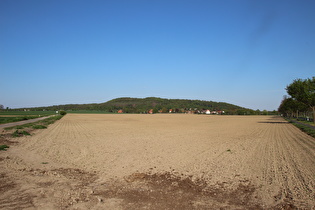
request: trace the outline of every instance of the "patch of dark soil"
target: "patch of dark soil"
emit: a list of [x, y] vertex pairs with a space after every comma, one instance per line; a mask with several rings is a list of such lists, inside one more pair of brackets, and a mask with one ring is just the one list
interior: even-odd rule
[[19, 186], [8, 176], [4, 173], [0, 173], [0, 209], [17, 209], [32, 208], [34, 207], [33, 200], [34, 196], [32, 196], [25, 192], [21, 190]]
[[4, 173], [0, 173], [0, 193], [2, 193], [9, 190], [14, 188], [16, 184]]
[[[33, 175], [36, 176], [48, 176], [61, 177], [65, 177], [66, 179], [74, 181], [74, 183], [77, 183], [77, 185], [84, 186], [94, 182], [94, 181], [98, 179], [98, 177], [96, 173], [92, 173], [84, 171], [79, 169], [71, 168], [57, 168], [59, 169], [48, 170], [34, 169], [30, 169], [26, 171], [29, 172]], [[25, 171], [25, 169], [21, 169], [21, 171]]]
[[16, 141], [9, 140], [9, 138], [6, 138], [5, 135], [1, 135], [0, 138], [0, 145], [10, 145], [8, 146], [13, 145], [19, 143]]
[[248, 182], [241, 183], [234, 189], [229, 189], [226, 187], [226, 183], [213, 186], [207, 185], [206, 181], [199, 179], [194, 180], [190, 177], [180, 176], [167, 172], [154, 174], [136, 173], [125, 178], [125, 182], [108, 184], [105, 190], [103, 189], [96, 189], [94, 194], [106, 199], [115, 198], [123, 200], [123, 209], [142, 209], [146, 208], [153, 209], [209, 209], [229, 207], [229, 208], [264, 209], [255, 196], [255, 187]]
[[[31, 197], [28, 193], [30, 201], [36, 200], [38, 202], [42, 198], [47, 200], [47, 196], [51, 196], [50, 200], [51, 200], [53, 206], [56, 206], [57, 209], [66, 209], [78, 203], [84, 203], [88, 202], [92, 199], [97, 200], [93, 196], [92, 188], [88, 186], [98, 178], [96, 173], [90, 173], [79, 169], [69, 168], [60, 168], [52, 170], [32, 169], [23, 169], [17, 170], [24, 173], [27, 181], [37, 185], [32, 187], [35, 193], [39, 191], [43, 193], [39, 194], [33, 194]], [[17, 186], [16, 191], [20, 191], [19, 186]], [[17, 204], [16, 207], [18, 209], [20, 208]], [[21, 192], [21, 195], [27, 194]], [[9, 195], [12, 195], [12, 191], [11, 191]]]
[[54, 185], [54, 182], [50, 181], [46, 182], [40, 182], [36, 183], [38, 186], [46, 188], [46, 187], [50, 187], [50, 186]]
[[70, 179], [78, 181], [85, 185], [86, 185], [93, 182], [98, 178], [96, 174], [97, 173], [91, 173], [83, 171], [84, 170], [69, 168], [61, 168], [53, 170], [52, 171], [53, 173], [61, 175], [67, 178], [68, 179]]

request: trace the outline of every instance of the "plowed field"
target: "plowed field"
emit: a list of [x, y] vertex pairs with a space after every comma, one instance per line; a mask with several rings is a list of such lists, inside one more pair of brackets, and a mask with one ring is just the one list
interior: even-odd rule
[[315, 208], [315, 140], [281, 118], [272, 116], [217, 116], [174, 114], [138, 115], [127, 115], [69, 114], [47, 129], [38, 131], [35, 135], [12, 139], [17, 142], [8, 151], [0, 152], [0, 196], [0, 208], [7, 209], [25, 208], [50, 209], [209, 209], [268, 209]]

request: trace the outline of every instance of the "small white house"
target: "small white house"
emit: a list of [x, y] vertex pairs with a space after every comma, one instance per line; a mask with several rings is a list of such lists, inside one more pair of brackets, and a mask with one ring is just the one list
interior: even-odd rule
[[210, 110], [206, 110], [205, 114], [206, 112], [206, 114], [210, 114]]

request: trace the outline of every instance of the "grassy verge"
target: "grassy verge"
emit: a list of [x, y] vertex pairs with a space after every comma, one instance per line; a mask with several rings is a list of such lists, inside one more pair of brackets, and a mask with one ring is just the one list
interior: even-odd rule
[[39, 117], [41, 116], [34, 116], [30, 115], [32, 116], [28, 116], [12, 117], [0, 117], [0, 124], [3, 124], [8, 123], [21, 121], [25, 120], [34, 119]]
[[15, 130], [11, 135], [13, 137], [19, 137], [27, 135], [31, 135], [30, 133], [35, 130], [38, 129], [45, 129], [49, 126], [48, 125], [52, 124], [56, 121], [61, 119], [64, 116], [62, 115], [56, 115], [58, 116], [54, 116], [32, 123], [28, 123], [23, 125], [19, 125], [6, 128], [4, 128], [6, 131]]
[[19, 137], [27, 135], [31, 135], [28, 131], [22, 130], [23, 131], [18, 130], [14, 130], [16, 131], [11, 135], [14, 137]]
[[10, 127], [4, 128], [5, 130], [20, 129], [29, 128], [38, 129], [42, 129], [47, 128], [48, 125], [52, 124], [56, 121], [62, 118], [64, 116], [60, 115], [56, 115], [58, 116], [53, 116], [43, 120], [38, 121], [33, 123], [29, 123], [21, 125], [14, 126]]
[[291, 120], [288, 120], [289, 122], [304, 132], [311, 136], [315, 138], [315, 128], [310, 126], [308, 125], [310, 124], [304, 124], [304, 123]]
[[309, 125], [310, 125], [315, 127], [315, 124], [313, 122], [309, 121], [298, 121], [303, 123]]
[[33, 125], [32, 128], [35, 129], [45, 129], [48, 127], [44, 125]]

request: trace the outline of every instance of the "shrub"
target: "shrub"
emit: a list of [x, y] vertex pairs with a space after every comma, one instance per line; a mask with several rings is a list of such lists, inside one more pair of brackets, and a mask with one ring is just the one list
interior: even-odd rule
[[6, 151], [8, 147], [9, 149], [9, 146], [5, 145], [0, 145], [0, 150]]
[[26, 131], [22, 131], [21, 134], [24, 135], [32, 135], [30, 133]]
[[62, 115], [66, 115], [67, 113], [67, 112], [62, 110], [62, 111], [59, 112], [61, 116]]
[[26, 131], [23, 130], [23, 131], [16, 130], [13, 134], [12, 132], [12, 136], [15, 137], [20, 137], [26, 135], [32, 135]]

